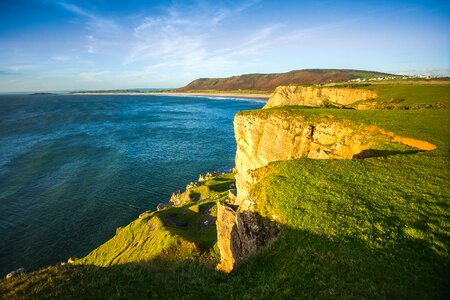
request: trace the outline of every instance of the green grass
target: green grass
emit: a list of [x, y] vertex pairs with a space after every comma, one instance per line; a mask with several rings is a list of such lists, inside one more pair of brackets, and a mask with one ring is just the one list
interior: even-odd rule
[[363, 88], [366, 88], [377, 92], [378, 94], [376, 101], [383, 103], [396, 102], [400, 105], [429, 104], [440, 102], [450, 102], [450, 84], [380, 84], [378, 85], [371, 85]]
[[191, 189], [191, 195], [195, 195], [194, 199], [207, 199], [199, 202], [192, 202], [180, 207], [171, 208], [147, 214], [124, 227], [118, 229], [114, 237], [94, 250], [85, 257], [76, 261], [77, 265], [83, 264], [104, 267], [128, 263], [147, 261], [162, 255], [167, 258], [176, 258], [182, 260], [186, 258], [198, 258], [205, 253], [213, 257], [217, 256], [217, 251], [214, 247], [217, 240], [217, 234], [215, 225], [216, 209], [216, 201], [227, 198], [229, 186], [234, 182], [234, 174], [224, 174], [208, 180], [201, 185]]
[[[438, 150], [414, 154], [386, 152], [383, 156], [360, 160], [314, 160], [302, 159], [270, 163], [266, 173], [250, 192], [258, 199], [258, 210], [261, 215], [271, 218], [275, 215], [284, 226], [280, 236], [267, 247], [250, 257], [228, 276], [213, 270], [217, 252], [212, 232], [200, 232], [196, 225], [213, 203], [213, 199], [155, 213], [140, 219], [129, 230], [142, 226], [154, 218], [160, 221], [159, 234], [168, 234], [174, 244], [182, 242], [197, 246], [190, 252], [182, 247], [182, 252], [161, 251], [149, 260], [117, 264], [106, 268], [86, 265], [71, 267], [50, 267], [0, 282], [0, 294], [7, 298], [77, 298], [82, 297], [112, 299], [159, 298], [197, 299], [201, 298], [278, 299], [449, 299], [450, 257], [450, 189], [449, 185], [450, 109], [438, 109], [403, 111], [367, 111], [289, 107], [241, 113], [267, 115], [277, 113], [287, 117], [299, 114], [311, 120], [333, 115], [335, 120], [347, 120], [356, 124], [374, 124], [399, 135], [425, 140], [438, 146]], [[226, 175], [197, 188], [196, 194], [224, 197], [226, 185], [233, 175]], [[108, 251], [117, 251], [118, 244], [110, 244]], [[132, 234], [127, 234], [125, 241], [130, 243]], [[133, 230], [134, 237], [144, 237]], [[127, 226], [118, 233], [125, 232]]]
[[355, 72], [352, 72], [352, 76], [354, 79], [358, 78], [365, 79], [369, 79], [381, 77], [396, 77], [401, 78], [401, 76], [396, 75], [392, 75], [375, 72], [353, 71]]
[[[105, 267], [133, 262], [148, 261], [160, 255], [164, 255], [170, 257], [194, 257], [199, 255], [199, 249], [197, 245], [179, 234], [191, 230], [190, 226], [195, 226], [187, 223], [181, 228], [174, 231], [174, 225], [170, 221], [172, 217], [168, 209], [161, 212], [156, 212], [134, 221], [130, 224], [122, 228], [118, 229], [116, 235], [108, 241], [94, 250], [85, 257], [75, 261], [75, 264], [84, 264]], [[174, 209], [173, 214], [177, 216], [185, 216], [181, 222], [196, 221], [198, 217], [193, 214], [187, 214], [187, 208]]]
[[226, 173], [228, 174], [223, 174], [213, 178], [206, 181], [200, 185], [190, 189], [190, 198], [192, 201], [196, 201], [200, 199], [205, 199], [205, 198], [214, 200], [218, 201], [219, 200], [224, 200], [228, 195], [228, 191], [230, 188], [230, 186], [235, 183], [234, 174], [230, 173]]

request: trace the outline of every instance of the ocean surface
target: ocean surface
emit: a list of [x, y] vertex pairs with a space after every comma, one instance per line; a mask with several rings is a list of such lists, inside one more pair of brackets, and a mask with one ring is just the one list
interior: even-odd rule
[[20, 267], [30, 270], [67, 260], [71, 256], [82, 257], [113, 236], [117, 227], [125, 225], [138, 217], [139, 213], [149, 209], [154, 210], [158, 203], [167, 202], [172, 192], [197, 179], [199, 174], [214, 170], [229, 171], [234, 165], [235, 145], [232, 121], [237, 111], [261, 108], [265, 102], [258, 100], [230, 99], [213, 99], [202, 97], [134, 96], [108, 95], [0, 95], [0, 276]]

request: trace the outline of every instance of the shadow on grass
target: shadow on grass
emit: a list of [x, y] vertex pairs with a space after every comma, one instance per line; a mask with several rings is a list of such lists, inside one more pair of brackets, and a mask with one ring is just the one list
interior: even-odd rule
[[217, 233], [215, 223], [215, 217], [210, 216], [209, 211], [215, 204], [214, 201], [198, 205], [198, 212], [192, 210], [185, 207], [175, 208], [171, 209], [159, 214], [159, 216], [167, 230], [174, 234], [178, 235], [184, 239], [198, 245], [202, 251], [207, 251], [213, 247], [217, 240]]
[[367, 149], [353, 156], [353, 159], [362, 159], [380, 157], [386, 158], [390, 156], [397, 155], [407, 155], [416, 154], [425, 151], [415, 150], [400, 151], [392, 150], [383, 150], [371, 149]]
[[218, 183], [209, 185], [209, 189], [214, 192], [218, 192], [219, 193], [224, 192], [230, 189], [230, 185], [234, 182], [232, 181], [226, 181], [222, 183]]
[[355, 238], [331, 239], [299, 230], [285, 227], [279, 237], [267, 247], [245, 260], [229, 276], [215, 271], [214, 266], [195, 260], [179, 261], [162, 256], [147, 262], [139, 262], [113, 266], [105, 268], [90, 266], [80, 266], [50, 267], [0, 282], [0, 294], [9, 299], [22, 298], [52, 298], [151, 299], [155, 298], [176, 299], [182, 298], [201, 299], [257, 298], [262, 299], [282, 298], [333, 299], [349, 298], [428, 299], [449, 299], [448, 281], [450, 277], [448, 256], [437, 255], [425, 242], [418, 239], [405, 239], [385, 249], [372, 249], [365, 242]]

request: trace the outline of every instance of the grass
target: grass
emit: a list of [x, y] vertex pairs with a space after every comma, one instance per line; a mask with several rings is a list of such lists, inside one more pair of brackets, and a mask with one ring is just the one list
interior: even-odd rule
[[[192, 190], [199, 195], [211, 199], [150, 214], [121, 229], [116, 237], [124, 234], [122, 241], [109, 244], [104, 253], [120, 251], [121, 243], [131, 243], [136, 239], [145, 240], [141, 229], [153, 221], [155, 240], [160, 250], [148, 259], [141, 257], [104, 267], [90, 265], [50, 267], [0, 282], [0, 294], [7, 298], [92, 298], [115, 299], [158, 298], [196, 299], [200, 298], [279, 299], [448, 299], [450, 294], [448, 281], [450, 277], [450, 189], [449, 184], [450, 114], [448, 109], [436, 109], [405, 111], [367, 111], [289, 107], [240, 113], [266, 116], [277, 113], [286, 116], [301, 115], [311, 120], [333, 115], [335, 120], [347, 120], [356, 124], [373, 124], [402, 136], [426, 140], [438, 146], [438, 150], [414, 154], [386, 152], [379, 156], [362, 160], [315, 160], [301, 159], [271, 163], [251, 192], [258, 201], [258, 213], [271, 219], [275, 214], [284, 227], [281, 233], [269, 246], [250, 257], [228, 276], [214, 270], [217, 252], [213, 230], [197, 226], [214, 206], [214, 198], [223, 199], [233, 175], [225, 175]], [[163, 234], [168, 236], [167, 245], [162, 240]], [[169, 245], [177, 245], [178, 252]], [[134, 255], [131, 251], [128, 260]]]
[[205, 181], [202, 184], [197, 186], [190, 189], [190, 197], [191, 201], [197, 201], [200, 199], [212, 199], [217, 201], [220, 200], [224, 200], [228, 195], [228, 191], [230, 188], [230, 186], [235, 183], [234, 174], [230, 173], [226, 173]]
[[215, 223], [216, 211], [216, 201], [226, 199], [230, 185], [234, 182], [234, 174], [224, 174], [208, 180], [201, 185], [191, 189], [191, 194], [196, 195], [196, 199], [207, 199], [199, 202], [191, 202], [183, 206], [163, 210], [146, 214], [123, 228], [118, 228], [115, 236], [83, 258], [76, 260], [76, 265], [92, 265], [104, 267], [128, 263], [147, 261], [162, 255], [167, 258], [176, 258], [182, 260], [186, 258], [197, 258], [206, 253], [212, 257], [217, 257], [215, 245], [217, 238]]
[[369, 79], [381, 77], [400, 77], [398, 78], [402, 77], [398, 75], [382, 74], [384, 73], [373, 72], [355, 71], [351, 73], [353, 78]]
[[439, 85], [421, 84], [385, 84], [381, 85], [371, 85], [364, 88], [366, 88], [377, 92], [379, 97], [375, 98], [377, 102], [386, 103], [398, 101], [399, 105], [428, 104], [439, 102], [450, 102], [450, 85], [446, 84]]

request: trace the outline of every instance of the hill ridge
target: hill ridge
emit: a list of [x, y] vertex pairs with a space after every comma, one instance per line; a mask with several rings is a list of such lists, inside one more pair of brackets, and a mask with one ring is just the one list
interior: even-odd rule
[[244, 74], [221, 78], [209, 78], [205, 77], [194, 80], [187, 85], [177, 90], [183, 92], [199, 90], [220, 90], [224, 91], [237, 90], [272, 90], [281, 85], [298, 84], [321, 84], [333, 82], [344, 82], [353, 79], [360, 78], [364, 78], [368, 79], [380, 76], [399, 76], [392, 74], [375, 71], [371, 71], [347, 69], [303, 69], [299, 70], [293, 70], [282, 73], [254, 73]]

